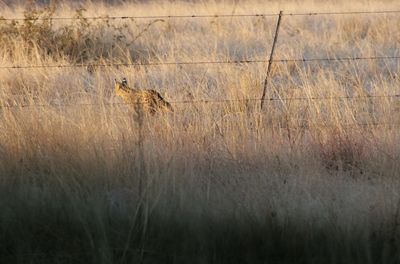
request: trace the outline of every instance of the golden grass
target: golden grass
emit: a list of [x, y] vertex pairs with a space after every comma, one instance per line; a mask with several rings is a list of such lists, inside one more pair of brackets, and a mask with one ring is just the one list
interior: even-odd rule
[[[356, 262], [395, 262], [393, 250], [398, 203], [399, 139], [400, 114], [398, 98], [384, 96], [400, 94], [399, 60], [306, 63], [274, 63], [267, 97], [266, 108], [260, 111], [258, 100], [241, 101], [236, 99], [261, 98], [266, 63], [231, 65], [172, 65], [141, 67], [47, 68], [0, 70], [0, 146], [1, 227], [4, 260], [14, 260], [14, 256], [40, 263], [47, 261], [122, 263], [144, 259], [148, 262], [184, 262], [194, 257], [200, 262], [257, 262], [254, 252], [263, 257], [306, 261], [328, 258], [333, 261], [352, 259]], [[106, 21], [88, 21], [81, 17], [103, 15], [150, 15], [252, 13], [333, 11], [399, 9], [398, 1], [368, 2], [280, 2], [249, 2], [236, 4], [210, 1], [193, 4], [181, 2], [109, 5], [86, 3], [78, 21], [11, 25], [0, 21], [0, 65], [24, 65], [90, 63], [111, 63], [267, 59], [277, 18], [233, 18]], [[399, 55], [400, 16], [396, 14], [366, 15], [284, 17], [275, 55], [277, 59], [331, 57]], [[124, 77], [137, 88], [156, 89], [173, 102], [174, 112], [140, 120], [113, 92], [113, 79]], [[42, 16], [66, 17], [76, 15], [73, 5], [64, 4], [56, 9], [46, 11]], [[23, 16], [23, 6], [2, 8], [0, 15], [9, 18]], [[210, 100], [235, 99], [231, 102], [177, 103], [183, 100]], [[300, 245], [299, 240], [309, 241], [312, 246]], [[35, 231], [40, 241], [35, 249]], [[237, 259], [222, 258], [236, 253]], [[139, 178], [144, 186], [139, 194]], [[286, 249], [304, 253], [289, 254]], [[45, 249], [53, 253], [43, 257]], [[61, 255], [64, 249], [70, 257]]]

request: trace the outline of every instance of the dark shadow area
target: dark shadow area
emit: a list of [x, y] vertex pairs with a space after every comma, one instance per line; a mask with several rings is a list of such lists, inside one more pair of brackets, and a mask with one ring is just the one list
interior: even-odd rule
[[122, 218], [113, 216], [110, 212], [104, 211], [92, 204], [80, 205], [59, 201], [54, 201], [35, 208], [29, 207], [28, 202], [13, 200], [2, 211], [0, 235], [0, 262], [5, 263], [155, 263], [332, 263], [399, 263], [399, 244], [394, 241], [390, 232], [377, 232], [370, 230], [358, 232], [336, 230], [328, 225], [322, 228], [302, 227], [290, 222], [283, 225], [276, 222], [273, 215], [263, 223], [253, 221], [250, 217], [240, 216], [222, 221], [218, 221], [207, 215], [202, 215], [197, 220], [187, 218], [187, 213], [172, 209], [169, 216], [158, 216], [154, 213], [144, 220], [138, 217], [133, 221], [133, 216]]

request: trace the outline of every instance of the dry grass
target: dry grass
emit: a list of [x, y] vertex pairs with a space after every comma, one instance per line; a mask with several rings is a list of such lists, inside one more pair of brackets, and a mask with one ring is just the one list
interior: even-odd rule
[[[398, 98], [320, 99], [335, 97], [400, 94], [399, 60], [274, 64], [268, 97], [282, 100], [267, 101], [266, 110], [260, 111], [258, 101], [236, 101], [223, 103], [174, 104], [174, 112], [141, 119], [113, 93], [113, 78], [126, 77], [136, 88], [157, 90], [170, 101], [260, 98], [266, 64], [232, 65], [197, 65], [134, 67], [52, 68], [0, 70], [0, 106], [0, 116], [0, 263], [112, 263], [153, 262], [188, 263], [298, 262], [313, 263], [329, 262], [394, 263], [399, 261], [398, 226], [400, 136], [398, 132], [400, 117]], [[252, 2], [235, 4], [211, 2], [191, 4], [182, 2], [108, 5], [84, 3], [85, 11], [68, 4], [44, 10], [31, 8], [25, 16], [58, 17], [78, 16], [76, 21], [0, 22], [0, 65], [17, 65], [126, 62], [151, 62], [205, 60], [265, 59], [269, 53], [276, 20], [271, 18], [182, 19], [118, 21], [90, 21], [82, 17], [101, 15], [141, 15], [239, 13], [322, 11], [400, 9], [397, 1], [341, 3], [291, 2]], [[275, 56], [281, 58], [400, 55], [400, 15], [284, 17]], [[0, 13], [3, 17], [22, 17], [25, 9], [21, 6], [5, 7]], [[51, 106], [21, 107], [26, 104]]]

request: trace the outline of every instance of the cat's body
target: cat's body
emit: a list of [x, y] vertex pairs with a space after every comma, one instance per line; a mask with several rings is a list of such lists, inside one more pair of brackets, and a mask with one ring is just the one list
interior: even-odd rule
[[157, 91], [153, 90], [145, 90], [133, 89], [128, 86], [125, 78], [123, 78], [121, 82], [115, 81], [115, 91], [116, 95], [122, 97], [127, 104], [131, 104], [135, 109], [141, 109], [143, 112], [152, 114], [153, 115], [158, 112], [165, 111], [173, 111], [172, 107]]

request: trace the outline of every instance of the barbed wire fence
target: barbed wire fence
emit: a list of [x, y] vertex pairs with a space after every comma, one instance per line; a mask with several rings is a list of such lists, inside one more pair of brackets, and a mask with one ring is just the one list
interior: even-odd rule
[[[0, 69], [5, 70], [31, 69], [42, 68], [74, 68], [97, 67], [128, 67], [132, 66], [145, 67], [168, 65], [193, 65], [216, 64], [226, 64], [281, 63], [298, 62], [303, 63], [327, 61], [328, 62], [341, 62], [363, 60], [399, 60], [400, 56], [380, 56], [358, 57], [313, 58], [275, 59], [271, 59], [248, 60], [205, 61], [156, 62], [140, 63], [92, 63], [70, 64], [42, 65], [0, 65]], [[391, 99], [400, 99], [400, 94], [386, 94], [384, 95], [341, 96], [313, 97], [268, 98], [226, 99], [207, 99], [172, 101], [169, 103], [176, 104], [202, 104], [242, 102], [265, 102], [269, 101], [273, 102], [292, 101], [339, 100], [378, 99], [386, 98]], [[0, 21], [48, 20], [69, 20], [78, 19], [101, 20], [150, 19], [177, 19], [206, 18], [245, 17], [270, 17], [279, 16], [279, 14], [272, 13], [270, 14], [233, 14], [211, 15], [187, 15], [165, 16], [112, 16], [90, 17], [79, 18], [71, 17], [35, 18], [4, 18], [0, 17]], [[389, 10], [385, 11], [361, 11], [339, 12], [292, 13], [280, 14], [283, 16], [306, 16], [329, 15], [350, 15], [373, 14], [400, 14], [400, 10]], [[16, 105], [0, 105], [0, 109], [12, 109], [52, 107], [87, 106], [94, 106], [99, 104], [91, 103], [82, 103], [80, 104], [38, 104]], [[344, 127], [376, 126], [387, 127], [400, 127], [400, 123], [394, 122], [380, 122], [378, 123], [350, 123], [340, 124]], [[43, 253], [38, 253], [24, 252], [18, 254], [21, 256], [43, 256], [47, 254]], [[107, 103], [103, 104], [115, 106], [120, 105], [126, 105], [129, 103]], [[315, 124], [320, 127], [329, 127], [329, 124]], [[126, 248], [112, 248], [116, 250], [126, 251]], [[85, 250], [76, 250], [84, 254]], [[268, 74], [264, 81], [267, 82]], [[267, 89], [265, 84], [264, 89]]]
[[[249, 14], [212, 14], [174, 15], [144, 16], [100, 16], [78, 17], [42, 17], [8, 18], [0, 17], [0, 21], [19, 21], [42, 20], [78, 20], [82, 19], [87, 20], [114, 20], [157, 19], [186, 19], [229, 18], [264, 17], [277, 17], [278, 21], [275, 32], [274, 39], [269, 59], [228, 60], [214, 61], [210, 60], [198, 61], [177, 61], [155, 62], [112, 63], [88, 63], [66, 64], [17, 65], [0, 65], [0, 70], [32, 69], [43, 68], [77, 68], [100, 67], [140, 67], [184, 65], [228, 64], [245, 64], [268, 63], [267, 73], [264, 82], [263, 96], [259, 98], [235, 99], [205, 99], [191, 100], [171, 101], [172, 104], [202, 104], [209, 103], [224, 104], [232, 102], [251, 102], [260, 101], [261, 105], [265, 102], [297, 100], [297, 101], [324, 100], [343, 100], [366, 99], [387, 98], [396, 99], [400, 98], [400, 94], [353, 96], [306, 97], [276, 98], [265, 98], [265, 94], [268, 87], [269, 70], [272, 63], [316, 63], [324, 61], [329, 62], [342, 62], [368, 60], [399, 60], [400, 56], [370, 56], [364, 57], [360, 56], [344, 57], [304, 58], [280, 59], [273, 59], [274, 48], [278, 39], [280, 20], [282, 17], [295, 16], [343, 15], [388, 14], [400, 14], [400, 10], [381, 10], [379, 11], [358, 11], [336, 12], [320, 12], [298, 13], [271, 13]], [[82, 106], [96, 105], [97, 104], [86, 103], [84, 104], [40, 104], [18, 105], [0, 105], [0, 108], [16, 108], [39, 107], [46, 107], [50, 106], [65, 107], [77, 105]], [[128, 103], [108, 103], [104, 105], [125, 105]]]

